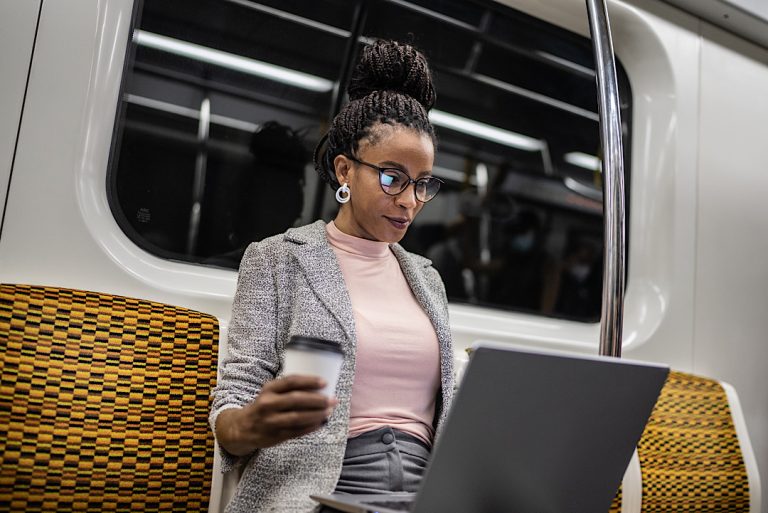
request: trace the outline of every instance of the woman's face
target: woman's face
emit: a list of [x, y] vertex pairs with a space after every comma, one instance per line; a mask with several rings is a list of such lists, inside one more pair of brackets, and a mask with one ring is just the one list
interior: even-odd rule
[[[337, 179], [342, 184], [347, 183], [351, 192], [350, 201], [342, 206], [334, 223], [344, 233], [367, 239], [391, 243], [400, 242], [411, 223], [425, 204], [415, 199], [414, 189], [415, 185], [411, 184], [398, 195], [392, 196], [385, 193], [381, 187], [377, 170], [356, 162], [340, 154], [334, 161]], [[397, 168], [406, 172], [414, 181], [431, 174], [434, 157], [434, 146], [429, 136], [407, 128], [378, 125], [374, 131], [374, 142], [361, 140], [356, 159], [381, 167]]]

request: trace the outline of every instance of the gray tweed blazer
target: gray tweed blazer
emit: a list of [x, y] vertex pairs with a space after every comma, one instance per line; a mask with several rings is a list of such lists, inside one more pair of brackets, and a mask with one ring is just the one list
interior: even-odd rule
[[[333, 492], [341, 470], [347, 437], [351, 390], [355, 368], [355, 325], [351, 303], [338, 262], [327, 240], [324, 221], [317, 222], [249, 245], [241, 263], [228, 338], [228, 357], [222, 365], [218, 383], [214, 390], [210, 420], [212, 428], [220, 411], [243, 406], [254, 399], [264, 383], [280, 375], [285, 345], [292, 335], [304, 335], [339, 341], [344, 351], [344, 359], [336, 393], [339, 403], [325, 427], [308, 435], [257, 451], [249, 457], [239, 459], [223, 451], [223, 472], [244, 464], [242, 477], [227, 512], [312, 512], [317, 505], [309, 498], [309, 494]], [[434, 326], [440, 346], [441, 388], [435, 419], [438, 435], [445, 418], [454, 388], [452, 347], [445, 290], [438, 273], [427, 259], [408, 252], [396, 243], [390, 246], [415, 296]]]

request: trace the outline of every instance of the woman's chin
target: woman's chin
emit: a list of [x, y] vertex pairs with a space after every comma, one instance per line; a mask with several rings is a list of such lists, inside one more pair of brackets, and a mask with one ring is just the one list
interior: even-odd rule
[[381, 239], [381, 240], [390, 244], [398, 243], [405, 237], [406, 230], [398, 231], [390, 230], [387, 234], [386, 238]]
[[382, 226], [381, 235], [385, 237], [380, 240], [390, 243], [397, 243], [402, 240], [411, 224], [409, 223], [401, 223], [385, 218], [384, 224]]

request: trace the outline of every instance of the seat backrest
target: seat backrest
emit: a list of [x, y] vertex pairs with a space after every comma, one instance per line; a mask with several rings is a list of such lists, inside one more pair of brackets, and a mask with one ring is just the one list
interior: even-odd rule
[[[717, 381], [680, 372], [671, 372], [664, 386], [637, 448], [640, 472], [634, 474], [641, 483], [633, 483], [626, 476], [622, 488], [614, 501], [611, 512], [641, 511], [645, 513], [706, 512], [749, 512], [751, 499], [754, 508], [756, 497], [750, 497], [750, 481], [756, 485], [755, 475], [749, 478], [744, 449], [753, 458], [747, 439], [745, 448], [740, 442], [728, 397], [722, 385]], [[640, 509], [622, 507], [622, 499], [626, 500], [635, 485], [641, 492]], [[758, 498], [760, 490], [754, 490]]]
[[205, 511], [209, 505], [214, 441], [207, 422], [210, 390], [215, 383], [217, 361], [218, 319], [203, 313], [149, 301], [69, 289], [0, 284], [0, 429], [8, 435], [0, 437], [0, 509], [19, 511], [94, 511], [117, 510], [162, 511]]

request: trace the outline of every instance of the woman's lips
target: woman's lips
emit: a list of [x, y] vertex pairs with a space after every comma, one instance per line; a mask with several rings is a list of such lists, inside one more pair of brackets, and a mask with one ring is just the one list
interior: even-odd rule
[[394, 227], [400, 230], [405, 230], [409, 224], [409, 220], [406, 218], [392, 217], [384, 216]]

